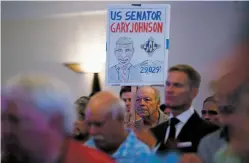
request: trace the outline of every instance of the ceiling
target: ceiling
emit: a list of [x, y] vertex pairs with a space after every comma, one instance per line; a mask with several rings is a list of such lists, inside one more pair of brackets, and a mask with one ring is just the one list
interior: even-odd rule
[[[4, 20], [15, 20], [32, 19], [36, 19], [56, 16], [65, 15], [79, 14], [81, 13], [83, 14], [88, 12], [97, 11], [103, 11], [107, 8], [109, 4], [125, 4], [123, 3], [129, 4], [140, 3], [142, 2], [140, 1], [86, 1], [2, 1], [1, 4], [1, 19]], [[165, 1], [159, 1], [155, 2], [143, 1], [142, 3], [165, 3]]]

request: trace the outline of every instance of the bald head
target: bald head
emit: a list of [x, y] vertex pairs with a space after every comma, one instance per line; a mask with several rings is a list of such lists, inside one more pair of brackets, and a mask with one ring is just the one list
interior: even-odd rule
[[88, 104], [86, 112], [96, 115], [105, 115], [109, 113], [111, 113], [113, 118], [122, 117], [124, 117], [125, 107], [125, 105], [123, 101], [118, 97], [112, 93], [107, 91], [102, 91], [92, 96]]
[[117, 143], [119, 147], [121, 138], [122, 138], [123, 141], [123, 135], [125, 130], [124, 121], [125, 104], [124, 103], [121, 99], [110, 92], [106, 91], [102, 91], [92, 96], [88, 104], [86, 112], [86, 121], [88, 125], [89, 129], [89, 133], [95, 143], [96, 147], [101, 149], [104, 151], [117, 145]]

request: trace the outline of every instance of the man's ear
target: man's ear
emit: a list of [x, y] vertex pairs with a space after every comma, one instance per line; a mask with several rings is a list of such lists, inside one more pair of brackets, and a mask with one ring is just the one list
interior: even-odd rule
[[157, 102], [157, 108], [160, 108], [160, 99], [158, 99]]
[[58, 130], [62, 132], [64, 129], [64, 123], [63, 125], [64, 120], [62, 116], [60, 114], [56, 113], [54, 114], [50, 117], [49, 124], [49, 126], [53, 129]]

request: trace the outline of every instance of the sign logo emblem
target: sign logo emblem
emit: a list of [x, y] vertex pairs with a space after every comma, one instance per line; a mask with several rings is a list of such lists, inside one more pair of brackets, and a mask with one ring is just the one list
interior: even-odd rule
[[152, 56], [155, 51], [161, 47], [161, 45], [157, 44], [153, 38], [151, 36], [145, 43], [141, 45], [141, 48], [146, 51], [148, 55], [151, 56]]

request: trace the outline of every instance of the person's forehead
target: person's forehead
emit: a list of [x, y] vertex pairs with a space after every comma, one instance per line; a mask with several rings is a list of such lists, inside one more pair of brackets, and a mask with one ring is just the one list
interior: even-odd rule
[[171, 82], [175, 83], [173, 82], [179, 83], [183, 83], [188, 82], [188, 78], [186, 73], [179, 71], [171, 71], [173, 72], [169, 72], [168, 75], [167, 82]]
[[149, 97], [155, 96], [155, 90], [153, 88], [149, 87], [141, 87], [143, 88], [139, 88], [137, 92], [137, 96], [140, 97], [142, 96]]
[[99, 112], [96, 110], [88, 110], [90, 109], [87, 110], [85, 116], [86, 114], [86, 120], [91, 121], [102, 121], [108, 118], [108, 114], [110, 113], [104, 113], [100, 111]]
[[131, 98], [132, 97], [132, 93], [130, 92], [124, 92], [123, 94], [122, 92], [121, 98]]
[[214, 103], [210, 101], [211, 102], [207, 102], [203, 105], [203, 109], [206, 110], [215, 110], [215, 112], [218, 108], [218, 106]]

